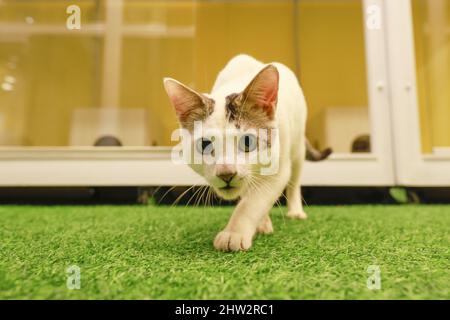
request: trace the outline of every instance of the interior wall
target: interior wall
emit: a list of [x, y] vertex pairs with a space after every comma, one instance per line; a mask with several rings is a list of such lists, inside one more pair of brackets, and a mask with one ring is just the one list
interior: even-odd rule
[[[195, 73], [196, 53], [195, 46], [197, 42], [195, 33], [193, 37], [161, 37], [157, 38], [125, 37], [123, 41], [122, 60], [121, 94], [120, 105], [126, 108], [144, 108], [148, 110], [149, 141], [151, 145], [171, 145], [175, 143], [171, 141], [171, 134], [178, 126], [174, 110], [170, 104], [163, 86], [162, 78], [167, 77], [173, 77], [190, 86], [195, 87]], [[187, 27], [196, 28], [196, 5], [194, 1], [154, 1], [150, 2], [136, 1], [126, 1], [124, 8], [124, 22], [128, 24], [135, 24], [152, 23], [165, 25], [169, 28], [174, 27]]]
[[[130, 24], [139, 24], [159, 21], [170, 26], [194, 26], [196, 30], [195, 38], [176, 38], [164, 37], [155, 39], [127, 37], [123, 40], [122, 55], [122, 73], [120, 91], [120, 105], [125, 108], [147, 108], [151, 135], [150, 144], [171, 145], [170, 134], [177, 126], [176, 119], [162, 86], [162, 77], [171, 76], [201, 91], [209, 91], [217, 74], [230, 58], [239, 53], [248, 53], [263, 61], [280, 61], [297, 71], [309, 106], [308, 135], [317, 146], [324, 147], [323, 111], [329, 106], [346, 106], [367, 107], [367, 98], [362, 9], [360, 1], [299, 0], [297, 16], [298, 32], [295, 33], [294, 6], [292, 1], [125, 1], [124, 22]], [[63, 146], [68, 144], [71, 109], [83, 107], [99, 107], [103, 45], [101, 38], [75, 35], [33, 37], [0, 41], [0, 78], [12, 74], [17, 79], [14, 91], [0, 91], [1, 134], [22, 145], [39, 146]], [[436, 98], [436, 90], [430, 90], [430, 74], [438, 72], [450, 75], [432, 65], [434, 54], [423, 34], [416, 31], [416, 50], [423, 150], [428, 153], [434, 145], [450, 145], [450, 130], [447, 124], [450, 120], [450, 108], [441, 102], [446, 98]], [[27, 1], [21, 2], [5, 0], [0, 15], [0, 22], [23, 22], [26, 17], [32, 15], [35, 23], [65, 23], [67, 1]], [[103, 21], [104, 17], [103, 0], [98, 7], [95, 1], [82, 1], [82, 23]], [[413, 0], [415, 10], [414, 21], [416, 30], [423, 30], [427, 20], [425, 6], [433, 1]], [[449, 36], [441, 46], [440, 55], [449, 53]], [[300, 53], [295, 55], [295, 39]], [[12, 57], [15, 67], [11, 69]]]
[[420, 121], [422, 144], [422, 151], [425, 153], [432, 153], [434, 147], [450, 147], [450, 29], [450, 0], [412, 0], [413, 14], [415, 50]]
[[[0, 38], [0, 84], [8, 76], [15, 78], [11, 91], [0, 90], [0, 112], [4, 120], [0, 132], [2, 145], [45, 146], [66, 146], [68, 142], [72, 110], [81, 107], [95, 107], [99, 105], [99, 85], [98, 70], [102, 60], [102, 39], [90, 36], [72, 35], [22, 35]], [[6, 0], [1, 3], [0, 12], [0, 22], [36, 25], [65, 25], [67, 17], [66, 8], [72, 2], [66, 1], [18, 1]], [[82, 24], [100, 21], [104, 15], [102, 10], [94, 0], [80, 2]]]
[[[326, 107], [337, 106], [346, 106], [367, 107], [367, 93], [362, 9], [360, 1], [299, 1], [297, 19], [295, 23], [294, 6], [292, 1], [244, 2], [234, 1], [223, 3], [200, 2], [198, 6], [197, 26], [198, 30], [197, 44], [196, 85], [201, 91], [209, 91], [217, 74], [230, 58], [239, 53], [247, 53], [262, 61], [268, 62], [275, 61], [281, 62], [297, 72], [308, 103], [309, 111], [307, 134], [317, 146], [324, 147], [323, 113]], [[298, 42], [299, 56], [295, 57], [294, 41]], [[299, 32], [294, 31], [297, 24]]]

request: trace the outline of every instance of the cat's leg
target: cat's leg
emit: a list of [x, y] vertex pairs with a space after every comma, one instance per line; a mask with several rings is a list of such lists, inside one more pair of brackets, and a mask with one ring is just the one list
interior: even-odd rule
[[273, 227], [271, 219], [269, 214], [266, 214], [262, 219], [257, 228], [257, 233], [264, 234], [269, 234], [273, 233]]
[[301, 170], [303, 165], [304, 159], [304, 154], [292, 161], [292, 168], [291, 177], [289, 183], [287, 187], [286, 193], [288, 205], [288, 212], [287, 217], [295, 219], [307, 219], [307, 215], [303, 209], [301, 192], [300, 187]]
[[250, 248], [252, 244], [252, 240], [258, 226], [265, 215], [267, 215], [272, 206], [275, 201], [269, 201], [268, 197], [259, 197], [255, 195], [251, 197], [242, 198], [236, 207], [225, 229], [218, 233], [214, 241], [214, 247], [219, 250], [226, 251], [233, 251], [246, 250]]
[[214, 247], [219, 250], [226, 251], [235, 251], [246, 250], [250, 248], [252, 244], [252, 239], [263, 220], [268, 214], [272, 207], [283, 191], [288, 181], [290, 174], [290, 166], [285, 166], [285, 169], [276, 176], [273, 176], [264, 188], [257, 190], [253, 190], [247, 196], [243, 197], [236, 207], [227, 225], [223, 231], [219, 232], [214, 241]]

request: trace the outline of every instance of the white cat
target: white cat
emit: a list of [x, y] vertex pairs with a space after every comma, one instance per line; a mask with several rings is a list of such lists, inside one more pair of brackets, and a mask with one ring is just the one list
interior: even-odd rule
[[[193, 150], [203, 157], [210, 157], [214, 160], [199, 164], [191, 164], [191, 167], [205, 178], [219, 196], [225, 199], [240, 199], [227, 225], [215, 238], [214, 245], [216, 249], [226, 251], [248, 250], [256, 233], [268, 234], [274, 232], [269, 212], [285, 188], [288, 207], [288, 217], [298, 219], [306, 219], [308, 215], [303, 211], [300, 189], [300, 176], [306, 153], [307, 143], [305, 136], [305, 124], [307, 116], [307, 109], [305, 100], [295, 74], [287, 67], [280, 63], [264, 64], [247, 55], [238, 55], [232, 59], [219, 74], [210, 94], [198, 93], [177, 81], [169, 78], [164, 78], [164, 85], [171, 102], [175, 108], [181, 127], [193, 133], [192, 144]], [[202, 134], [211, 128], [223, 136], [233, 135], [237, 142], [234, 146], [234, 154], [247, 156], [253, 153], [279, 146], [276, 154], [279, 165], [277, 171], [270, 175], [261, 174], [261, 164], [233, 162], [226, 159], [227, 153], [222, 154], [217, 152], [217, 140]], [[254, 133], [256, 129], [265, 129], [276, 133], [275, 137], [276, 141], [272, 141], [271, 134], [262, 139]], [[323, 155], [312, 149], [308, 143], [312, 160], [320, 160], [330, 154], [328, 149]], [[196, 132], [195, 122], [202, 124], [202, 132]]]

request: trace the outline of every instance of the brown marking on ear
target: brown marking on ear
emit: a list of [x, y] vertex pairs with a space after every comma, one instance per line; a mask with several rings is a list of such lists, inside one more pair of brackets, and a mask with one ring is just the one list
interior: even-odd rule
[[277, 69], [272, 65], [268, 65], [257, 74], [243, 92], [239, 93], [232, 93], [226, 97], [226, 112], [227, 118], [230, 122], [234, 122], [238, 128], [242, 126], [256, 128], [264, 128], [268, 127], [269, 123], [274, 120], [277, 100], [279, 75]]
[[274, 119], [278, 95], [279, 74], [277, 68], [272, 65], [267, 65], [257, 74], [246, 88], [242, 94], [243, 106], [248, 104], [251, 109], [262, 109], [266, 112], [267, 116], [270, 120]]
[[229, 122], [232, 122], [236, 120], [238, 112], [238, 107], [241, 106], [237, 104], [236, 101], [235, 101], [239, 94], [237, 93], [232, 93], [226, 97], [226, 101], [225, 105], [226, 111], [226, 116]]
[[269, 124], [272, 120], [267, 114], [264, 109], [258, 107], [251, 104], [247, 102], [243, 105], [243, 94], [232, 93], [226, 97], [226, 116], [229, 122], [234, 123], [237, 128], [266, 128], [270, 127]]
[[202, 97], [204, 98], [196, 102], [196, 104], [192, 104], [192, 107], [179, 114], [179, 121], [182, 127], [187, 129], [191, 132], [194, 128], [194, 121], [203, 121], [211, 115], [214, 110], [215, 101], [213, 99], [206, 97]]
[[180, 123], [182, 127], [191, 131], [193, 130], [195, 121], [204, 121], [214, 110], [214, 100], [202, 94], [198, 93], [190, 88], [175, 80], [166, 78], [164, 80], [164, 86], [171, 102], [174, 107]]

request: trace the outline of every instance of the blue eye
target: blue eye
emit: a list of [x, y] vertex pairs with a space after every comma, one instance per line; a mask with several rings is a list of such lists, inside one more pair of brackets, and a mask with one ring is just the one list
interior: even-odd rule
[[257, 146], [257, 138], [255, 135], [251, 134], [244, 134], [240, 139], [238, 145], [239, 149], [244, 152], [251, 152], [255, 150]]
[[213, 142], [209, 139], [205, 138], [201, 138], [196, 141], [196, 147], [198, 152], [204, 155], [208, 155], [212, 153], [214, 149], [213, 146]]

